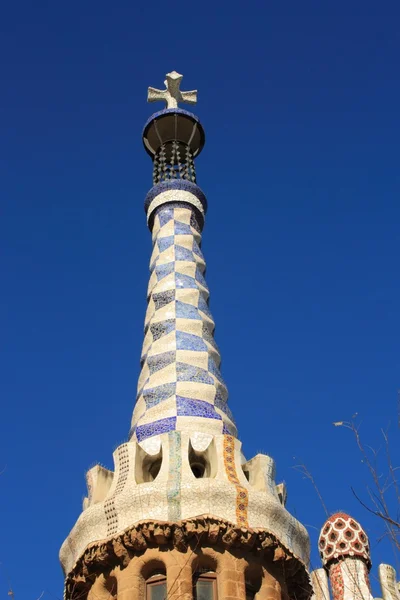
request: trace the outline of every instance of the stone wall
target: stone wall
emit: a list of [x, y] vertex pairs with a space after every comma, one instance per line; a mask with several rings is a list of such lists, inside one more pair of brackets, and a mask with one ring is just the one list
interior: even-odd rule
[[118, 596], [118, 600], [139, 600], [145, 598], [145, 582], [153, 573], [162, 570], [166, 573], [168, 600], [193, 600], [193, 577], [197, 572], [205, 570], [214, 571], [216, 575], [218, 600], [246, 600], [246, 585], [251, 583], [256, 592], [255, 600], [289, 600], [285, 581], [283, 564], [267, 564], [263, 557], [246, 556], [244, 551], [229, 552], [224, 548], [204, 547], [200, 549], [191, 548], [184, 552], [174, 549], [166, 552], [158, 548], [147, 549], [141, 556], [133, 557], [125, 568], [119, 567], [96, 578], [88, 595], [88, 600], [110, 600]]

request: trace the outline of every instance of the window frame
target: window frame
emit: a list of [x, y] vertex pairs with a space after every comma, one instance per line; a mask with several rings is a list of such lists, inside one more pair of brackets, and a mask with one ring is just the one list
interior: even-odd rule
[[213, 600], [218, 600], [218, 595], [217, 574], [213, 571], [203, 572], [195, 573], [194, 577], [193, 586], [193, 600], [196, 600], [197, 596], [196, 590], [196, 586], [198, 581], [212, 581], [213, 585], [212, 588], [213, 596]]
[[166, 594], [167, 592], [167, 579], [165, 574], [156, 574], [145, 580], [145, 596], [146, 600], [151, 600], [151, 588], [165, 584], [166, 590]]

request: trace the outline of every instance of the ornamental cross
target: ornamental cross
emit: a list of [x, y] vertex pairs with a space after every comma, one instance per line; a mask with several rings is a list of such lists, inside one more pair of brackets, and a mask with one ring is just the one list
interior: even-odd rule
[[165, 101], [167, 108], [177, 108], [180, 101], [189, 104], [196, 104], [197, 100], [197, 90], [181, 92], [179, 88], [182, 80], [183, 76], [175, 71], [167, 74], [164, 83], [166, 90], [161, 90], [151, 87], [148, 88], [148, 102]]

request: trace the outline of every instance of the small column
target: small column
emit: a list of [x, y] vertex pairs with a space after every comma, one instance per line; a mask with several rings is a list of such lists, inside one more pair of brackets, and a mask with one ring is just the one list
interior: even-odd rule
[[400, 585], [397, 579], [396, 571], [391, 565], [385, 564], [380, 564], [378, 569], [379, 577], [382, 593], [383, 600], [400, 600]]
[[366, 533], [357, 521], [345, 513], [336, 513], [327, 520], [322, 528], [319, 539], [319, 549], [323, 564], [329, 576], [333, 600], [372, 600], [369, 577], [369, 573], [371, 566], [369, 542]]

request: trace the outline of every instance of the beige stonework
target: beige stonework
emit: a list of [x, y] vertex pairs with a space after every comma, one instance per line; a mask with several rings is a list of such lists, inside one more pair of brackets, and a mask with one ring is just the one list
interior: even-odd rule
[[257, 592], [255, 596], [256, 600], [288, 600], [289, 596], [285, 579], [285, 565], [283, 561], [274, 562], [262, 555], [257, 555], [238, 549], [229, 551], [223, 546], [212, 547], [208, 546], [197, 547], [195, 542], [184, 551], [173, 548], [166, 551], [161, 548], [148, 548], [143, 554], [132, 557], [126, 567], [120, 566], [95, 578], [87, 594], [79, 596], [91, 600], [111, 600], [116, 597], [121, 600], [145, 599], [145, 582], [154, 572], [162, 570], [166, 573], [168, 600], [193, 600], [193, 577], [195, 573], [206, 569], [216, 573], [218, 600], [244, 600], [246, 596], [246, 584], [252, 583]]
[[193, 574], [205, 569], [216, 572], [219, 599], [244, 600], [246, 581], [257, 591], [256, 599], [283, 600], [295, 597], [299, 600], [305, 600], [310, 597], [311, 589], [307, 575], [302, 564], [282, 547], [277, 539], [261, 531], [253, 531], [237, 527], [222, 520], [205, 517], [178, 523], [142, 523], [131, 528], [121, 535], [88, 548], [67, 578], [66, 585], [66, 596], [72, 600], [109, 600], [114, 597], [120, 599], [145, 598], [145, 581], [156, 571], [163, 571], [167, 577], [168, 600], [191, 600]]

